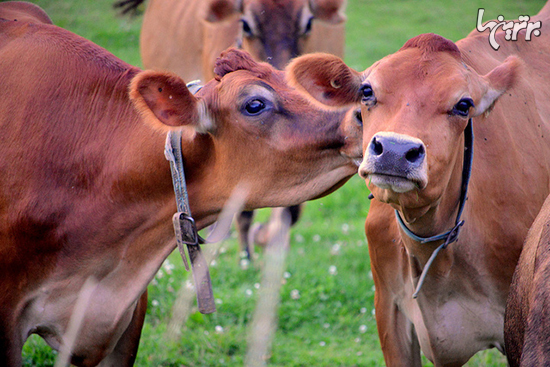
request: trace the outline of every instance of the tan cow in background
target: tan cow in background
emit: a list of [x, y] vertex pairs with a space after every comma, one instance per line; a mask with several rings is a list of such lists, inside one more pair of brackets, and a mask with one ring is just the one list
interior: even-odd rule
[[[189, 81], [197, 79], [207, 81], [214, 77], [213, 68], [216, 59], [222, 51], [232, 46], [245, 49], [258, 61], [266, 61], [281, 70], [290, 59], [303, 53], [316, 52], [326, 52], [342, 57], [344, 52], [345, 34], [345, 0], [149, 0], [144, 14], [140, 42], [142, 60], [144, 68], [163, 69], [172, 71]], [[126, 5], [136, 6], [145, 0], [126, 0]]]
[[[292, 78], [323, 102], [333, 104], [362, 101], [364, 159], [359, 171], [374, 196], [366, 222], [366, 231], [375, 287], [376, 322], [385, 361], [388, 366], [418, 367], [422, 365], [420, 350], [437, 366], [461, 366], [480, 350], [496, 347], [504, 353], [504, 313], [513, 273], [528, 231], [550, 190], [550, 6], [546, 5], [539, 15], [531, 17], [532, 22], [543, 21], [539, 36], [527, 41], [525, 29], [519, 33], [517, 41], [506, 40], [506, 30], [495, 33], [500, 48], [496, 52], [489, 43], [489, 33], [472, 32], [469, 36], [455, 43], [435, 34], [424, 34], [411, 39], [397, 52], [382, 59], [361, 74], [323, 56], [305, 55], [291, 64]], [[524, 265], [523, 294], [528, 294], [534, 245]], [[549, 346], [536, 330], [531, 340], [538, 344], [529, 351], [534, 354]], [[469, 152], [474, 147], [469, 186], [466, 182]], [[543, 320], [547, 312], [532, 312], [533, 317]], [[444, 248], [445, 238], [458, 239]], [[422, 274], [426, 277], [421, 290], [417, 290]], [[469, 144], [471, 126], [473, 126], [473, 146]], [[515, 308], [525, 307], [516, 300]], [[532, 294], [545, 294], [540, 288]], [[467, 199], [462, 199], [467, 185]], [[433, 240], [428, 237], [446, 234]]]
[[[281, 70], [293, 57], [310, 52], [324, 52], [343, 57], [345, 40], [345, 12], [346, 0], [149, 0], [144, 14], [140, 40], [140, 46], [142, 61], [145, 68], [172, 70], [187, 81], [198, 79], [206, 82], [214, 77], [213, 70], [216, 59], [222, 51], [231, 46], [242, 48], [247, 51], [258, 61], [266, 61]], [[241, 245], [249, 257], [255, 243], [266, 244], [271, 236], [270, 225], [255, 226], [253, 232], [248, 234], [254, 213], [244, 211], [237, 219]], [[270, 223], [276, 223], [287, 211], [290, 215], [292, 225], [297, 221], [301, 211], [300, 205], [284, 209], [277, 209], [272, 212]], [[116, 3], [127, 11], [140, 5], [144, 0], [124, 0]]]

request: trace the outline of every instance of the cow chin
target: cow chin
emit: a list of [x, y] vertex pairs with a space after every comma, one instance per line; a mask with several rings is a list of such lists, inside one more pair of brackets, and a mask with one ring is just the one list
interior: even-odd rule
[[402, 177], [386, 175], [382, 174], [369, 174], [368, 179], [374, 185], [381, 189], [389, 189], [397, 193], [405, 193], [413, 190], [419, 187], [419, 183]]

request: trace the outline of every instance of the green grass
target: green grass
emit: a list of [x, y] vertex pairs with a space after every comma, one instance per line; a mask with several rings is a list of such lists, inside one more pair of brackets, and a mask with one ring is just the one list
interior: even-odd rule
[[[303, 366], [384, 366], [377, 334], [373, 308], [374, 287], [370, 272], [368, 250], [363, 227], [369, 205], [367, 188], [357, 176], [341, 189], [328, 197], [308, 203], [302, 219], [292, 231], [290, 251], [287, 260], [285, 282], [282, 286], [277, 328], [268, 365], [284, 367]], [[260, 268], [264, 258], [263, 253], [246, 271], [241, 268], [237, 241], [234, 235], [222, 245], [222, 250], [211, 272], [218, 311], [210, 316], [192, 312], [178, 339], [172, 342], [164, 336], [177, 292], [188, 277], [176, 252], [169, 257], [169, 265], [164, 267], [149, 288], [149, 306], [137, 361], [137, 366], [242, 366], [247, 348], [247, 334], [259, 291], [257, 287], [261, 280]], [[485, 7], [487, 19], [502, 14], [508, 19], [523, 14], [535, 14], [545, 1], [471, 0], [460, 1], [412, 0], [388, 1], [348, 0], [346, 63], [357, 70], [363, 70], [375, 61], [400, 48], [406, 40], [420, 33], [434, 32], [456, 41], [474, 29], [478, 7]], [[131, 64], [141, 65], [138, 46], [141, 18], [117, 17], [111, 7], [112, 0], [37, 0], [57, 24], [95, 42]], [[52, 366], [56, 356], [38, 337], [34, 336], [24, 345], [25, 366]], [[505, 359], [493, 350], [477, 354], [467, 366], [506, 366]], [[257, 216], [266, 219], [269, 213], [263, 209]], [[329, 273], [330, 266], [336, 266], [337, 275]], [[300, 297], [291, 297], [298, 290]]]

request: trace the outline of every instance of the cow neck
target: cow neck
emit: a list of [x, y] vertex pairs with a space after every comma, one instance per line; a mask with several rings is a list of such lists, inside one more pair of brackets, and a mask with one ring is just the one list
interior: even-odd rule
[[170, 163], [173, 184], [178, 212], [173, 215], [173, 222], [177, 246], [187, 270], [189, 269], [185, 252], [184, 245], [186, 245], [188, 250], [195, 285], [198, 308], [201, 313], [205, 314], [212, 313], [216, 310], [208, 267], [207, 261], [201, 251], [200, 244], [205, 242], [199, 236], [195, 222], [191, 214], [185, 177], [181, 140], [182, 134], [182, 130], [170, 131], [167, 135], [164, 154], [166, 158]]
[[413, 296], [416, 299], [421, 289], [427, 274], [433, 262], [441, 250], [446, 248], [450, 244], [457, 241], [464, 222], [461, 218], [467, 198], [468, 187], [471, 175], [473, 156], [473, 141], [474, 137], [472, 119], [471, 117], [464, 132], [464, 154], [461, 189], [458, 211], [454, 227], [443, 233], [428, 237], [418, 236], [407, 227], [398, 210], [395, 210], [396, 219], [403, 232], [410, 238], [422, 244], [430, 243], [440, 241], [445, 241], [434, 250], [423, 269]]

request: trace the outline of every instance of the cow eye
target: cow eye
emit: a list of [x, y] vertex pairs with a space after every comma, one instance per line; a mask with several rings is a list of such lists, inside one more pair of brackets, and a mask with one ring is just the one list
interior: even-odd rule
[[371, 85], [367, 84], [366, 84], [361, 87], [362, 102], [369, 105], [373, 105], [376, 104], [376, 99], [374, 95], [374, 92]]
[[475, 106], [474, 105], [473, 100], [470, 98], [463, 98], [454, 106], [451, 112], [452, 115], [456, 115], [465, 117], [468, 116], [470, 108]]
[[257, 115], [261, 113], [266, 107], [266, 106], [265, 102], [259, 99], [252, 99], [245, 104], [244, 109], [245, 113], [252, 116], [253, 115]]
[[251, 28], [249, 24], [245, 19], [241, 19], [242, 27], [244, 34], [248, 37], [252, 37], [253, 35], [252, 29]]
[[312, 28], [312, 22], [314, 18], [312, 17], [311, 16], [308, 20], [308, 21], [304, 30], [303, 35], [306, 35], [310, 33]]

